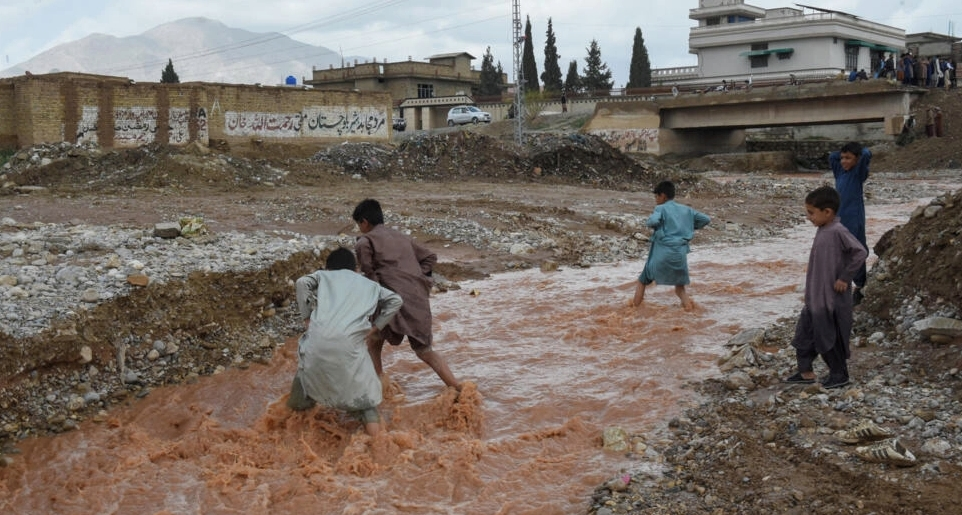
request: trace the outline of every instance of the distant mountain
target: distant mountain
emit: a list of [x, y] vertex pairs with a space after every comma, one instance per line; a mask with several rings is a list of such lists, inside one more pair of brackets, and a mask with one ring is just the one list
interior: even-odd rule
[[[170, 58], [181, 82], [198, 81], [243, 84], [283, 84], [287, 76], [294, 76], [300, 85], [303, 78], [311, 78], [313, 68], [341, 67], [342, 58], [337, 52], [324, 47], [304, 44], [279, 33], [256, 33], [228, 27], [218, 21], [198, 17], [183, 19], [158, 26], [139, 35], [120, 38], [103, 34], [93, 34], [76, 41], [59, 45], [24, 62], [0, 71], [0, 77], [18, 76], [27, 71], [36, 74], [60, 72], [77, 72], [126, 77], [143, 82], [159, 82], [164, 68]], [[364, 61], [363, 57], [347, 56], [344, 62]]]

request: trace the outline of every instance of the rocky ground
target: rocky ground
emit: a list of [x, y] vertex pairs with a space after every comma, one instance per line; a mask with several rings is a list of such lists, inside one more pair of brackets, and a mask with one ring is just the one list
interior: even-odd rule
[[[750, 243], [803, 221], [798, 203], [813, 183], [830, 179], [823, 173], [741, 176], [734, 170], [690, 174], [681, 161], [631, 158], [573, 130], [584, 120], [546, 117], [531, 124], [537, 129], [523, 149], [515, 147], [506, 124], [402, 136], [395, 145], [349, 144], [317, 149], [258, 144], [237, 148], [193, 146], [182, 150], [154, 147], [121, 151], [65, 145], [41, 146], [6, 156], [0, 174], [0, 464], [15, 459], [18, 440], [40, 434], [72, 430], [82, 419], [105, 416], [112, 406], [147, 394], [152, 388], [271, 358], [277, 342], [298, 331], [292, 316], [291, 279], [316, 267], [319, 259], [334, 246], [352, 243], [350, 212], [357, 200], [376, 192], [387, 209], [388, 223], [410, 232], [441, 254], [438, 289], [452, 289], [463, 278], [534, 266], [584, 266], [639, 256], [646, 249], [643, 221], [654, 205], [647, 192], [663, 177], [678, 181], [684, 200], [717, 220], [699, 235], [703, 240]], [[956, 513], [962, 472], [962, 411], [957, 337], [935, 344], [921, 337], [913, 323], [931, 316], [962, 317], [962, 257], [958, 240], [962, 230], [962, 198], [912, 178], [961, 180], [962, 96], [955, 92], [930, 94], [923, 101], [943, 107], [946, 138], [906, 138], [906, 146], [875, 147], [869, 203], [938, 196], [928, 209], [882, 239], [864, 303], [858, 310], [852, 387], [828, 392], [815, 385], [786, 387], [777, 380], [791, 370], [794, 358], [788, 346], [794, 318], [752, 334], [720, 379], [691, 385], [705, 402], [670, 423], [664, 439], [650, 448], [665, 465], [659, 475], [620, 470], [585, 503], [587, 513]], [[831, 433], [866, 417], [894, 431], [918, 458], [917, 466], [902, 468], [864, 462]], [[168, 239], [155, 234], [155, 223], [182, 224], [185, 234]]]

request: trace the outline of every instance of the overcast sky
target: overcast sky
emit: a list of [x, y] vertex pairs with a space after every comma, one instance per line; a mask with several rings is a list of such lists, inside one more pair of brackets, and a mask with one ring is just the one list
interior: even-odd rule
[[[98, 32], [119, 37], [137, 35], [158, 25], [187, 17], [208, 17], [232, 27], [257, 32], [280, 32], [305, 43], [324, 46], [347, 55], [360, 55], [387, 61], [422, 60], [433, 54], [465, 51], [475, 56], [478, 69], [487, 46], [512, 80], [513, 76], [511, 37], [512, 1], [388, 0], [203, 0], [0, 0], [0, 70], [18, 64], [54, 46]], [[688, 31], [696, 23], [688, 19], [689, 10], [698, 7], [698, 0], [520, 0], [522, 29], [525, 17], [530, 17], [535, 54], [539, 74], [543, 71], [545, 34], [550, 16], [560, 56], [559, 66], [564, 75], [571, 60], [577, 60], [580, 73], [591, 40], [598, 40], [602, 58], [612, 72], [616, 88], [627, 82], [634, 29], [640, 26], [653, 68], [696, 65], [695, 57], [687, 53]], [[806, 0], [805, 4], [847, 12], [876, 22], [904, 29], [907, 33], [926, 32], [962, 35], [962, 0]], [[746, 3], [763, 8], [794, 7], [793, 1], [755, 0]]]

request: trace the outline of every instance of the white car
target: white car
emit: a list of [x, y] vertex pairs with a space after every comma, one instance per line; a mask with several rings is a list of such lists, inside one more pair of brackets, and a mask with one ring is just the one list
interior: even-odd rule
[[480, 122], [491, 123], [491, 114], [481, 110], [474, 106], [458, 106], [450, 109], [447, 118], [447, 126], [461, 125], [469, 123], [476, 124]]

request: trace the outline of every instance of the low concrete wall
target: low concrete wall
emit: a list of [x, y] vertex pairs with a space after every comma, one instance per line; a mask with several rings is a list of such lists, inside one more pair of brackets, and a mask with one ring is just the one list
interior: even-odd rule
[[[592, 118], [585, 124], [582, 131], [602, 138], [612, 146], [628, 153], [634, 152], [649, 153], [659, 155], [664, 153], [660, 131], [660, 108], [656, 103], [647, 101], [635, 101], [631, 102], [612, 102], [596, 103]], [[670, 147], [672, 142], [665, 142]]]
[[[567, 105], [569, 114], [578, 115], [589, 114], [593, 113], [598, 99], [584, 98], [575, 98], [568, 101]], [[478, 103], [477, 107], [492, 114], [492, 121], [509, 119], [508, 115], [512, 102], [503, 102], [501, 103]], [[562, 113], [562, 105], [560, 101], [553, 100], [549, 101], [533, 103], [530, 107], [538, 109], [539, 114], [558, 114]]]

